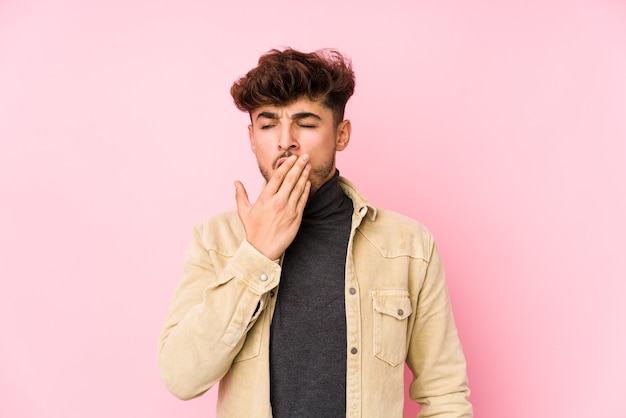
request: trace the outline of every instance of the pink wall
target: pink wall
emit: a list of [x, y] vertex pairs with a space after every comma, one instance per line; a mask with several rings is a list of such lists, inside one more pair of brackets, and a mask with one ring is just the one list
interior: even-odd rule
[[333, 45], [353, 57], [358, 90], [347, 110], [354, 127], [351, 145], [339, 158], [340, 171], [357, 183], [373, 202], [420, 219], [435, 233], [449, 271], [449, 285], [468, 364], [476, 414], [478, 418], [557, 417], [624, 417], [622, 397], [626, 384], [626, 317], [624, 260], [626, 225], [626, 5], [620, 0], [473, 1], [321, 1], [297, 3], [287, 1], [247, 2], [153, 1], [5, 0], [0, 3], [0, 311], [2, 326], [0, 350], [0, 416], [16, 418], [213, 417], [214, 392], [187, 403], [172, 398], [157, 378], [155, 345], [171, 294], [177, 283], [192, 225], [211, 213], [234, 207], [232, 180], [241, 179], [255, 195], [261, 181], [247, 144], [246, 117], [234, 109], [228, 91], [233, 80], [254, 65], [257, 57], [271, 47], [287, 45], [306, 50]]

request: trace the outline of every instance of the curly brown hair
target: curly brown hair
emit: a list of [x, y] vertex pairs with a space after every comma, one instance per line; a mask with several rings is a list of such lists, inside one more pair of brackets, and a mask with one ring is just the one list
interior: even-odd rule
[[256, 109], [265, 105], [285, 106], [303, 98], [315, 101], [321, 100], [321, 104], [332, 111], [336, 127], [343, 119], [346, 103], [353, 93], [355, 85], [355, 79], [350, 60], [334, 49], [323, 49], [310, 53], [304, 53], [287, 47], [284, 51], [273, 49], [259, 58], [258, 66], [251, 70], [232, 85], [230, 92], [238, 109], [251, 113]]

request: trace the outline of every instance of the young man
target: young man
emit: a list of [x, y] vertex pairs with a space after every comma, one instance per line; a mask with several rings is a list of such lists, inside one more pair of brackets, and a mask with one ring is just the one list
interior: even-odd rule
[[420, 223], [371, 205], [347, 179], [340, 177], [335, 165], [335, 153], [346, 149], [351, 136], [351, 122], [344, 119], [344, 108], [354, 89], [354, 76], [350, 63], [336, 51], [324, 50], [308, 54], [288, 49], [271, 51], [259, 59], [259, 65], [232, 86], [231, 93], [239, 110], [250, 112], [249, 140], [266, 184], [255, 203], [251, 203], [241, 182], [235, 184], [236, 211], [213, 216], [197, 227], [186, 257], [183, 279], [175, 293], [160, 340], [159, 366], [162, 379], [173, 394], [182, 399], [197, 397], [219, 382], [217, 417], [403, 417], [405, 361], [415, 376], [410, 388], [411, 398], [421, 404], [421, 417], [472, 417], [465, 363], [452, 314], [441, 261], [431, 235]]

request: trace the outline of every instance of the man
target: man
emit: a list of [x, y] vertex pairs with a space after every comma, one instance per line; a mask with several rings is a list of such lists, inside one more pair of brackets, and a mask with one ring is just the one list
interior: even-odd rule
[[308, 54], [288, 49], [271, 51], [259, 59], [259, 65], [232, 85], [231, 93], [238, 108], [250, 113], [249, 140], [266, 183], [257, 200], [251, 204], [243, 184], [235, 182], [236, 211], [213, 216], [197, 227], [186, 256], [184, 276], [174, 296], [160, 341], [159, 362], [161, 377], [171, 392], [182, 399], [197, 397], [219, 382], [217, 413], [218, 417], [403, 417], [405, 361], [415, 376], [410, 388], [411, 398], [421, 404], [421, 417], [472, 417], [465, 363], [450, 305], [440, 258], [430, 233], [416, 221], [372, 206], [335, 167], [335, 153], [346, 149], [351, 135], [351, 122], [344, 119], [344, 108], [354, 89], [354, 75], [349, 62], [337, 51], [325, 50]]

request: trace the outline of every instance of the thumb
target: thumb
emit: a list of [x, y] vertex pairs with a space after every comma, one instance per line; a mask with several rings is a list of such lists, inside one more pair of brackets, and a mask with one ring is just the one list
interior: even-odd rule
[[239, 181], [235, 181], [235, 197], [237, 209], [239, 216], [241, 217], [243, 211], [249, 208], [251, 204], [250, 203], [247, 192], [243, 184]]

